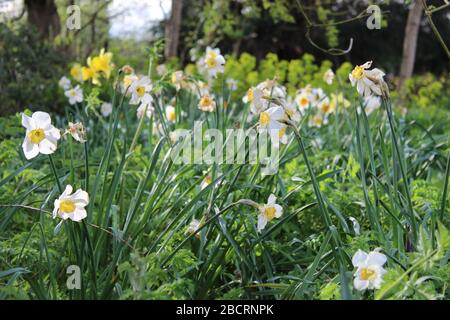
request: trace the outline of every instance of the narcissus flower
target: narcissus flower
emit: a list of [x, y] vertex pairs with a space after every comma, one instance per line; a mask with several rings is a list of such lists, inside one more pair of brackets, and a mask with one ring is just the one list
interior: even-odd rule
[[154, 110], [154, 108], [149, 104], [141, 104], [138, 108], [136, 112], [139, 119], [144, 115], [144, 111], [146, 116], [146, 117], [150, 119], [152, 117]]
[[320, 128], [323, 124], [327, 124], [328, 121], [326, 117], [325, 117], [321, 114], [316, 114], [309, 119], [309, 123], [308, 123], [310, 127], [315, 127]]
[[69, 100], [69, 104], [74, 105], [77, 103], [81, 103], [83, 100], [83, 92], [80, 86], [78, 84], [77, 86], [66, 91], [65, 90], [65, 95]]
[[83, 82], [83, 74], [82, 67], [80, 64], [76, 63], [77, 64], [74, 64], [70, 70], [70, 73], [73, 78], [77, 81], [79, 82]]
[[203, 96], [202, 96], [199, 102], [198, 107], [201, 110], [207, 112], [212, 112], [215, 110], [216, 106], [216, 102], [215, 102], [213, 97], [209, 95], [205, 95]]
[[326, 97], [319, 103], [318, 108], [321, 113], [325, 115], [328, 115], [334, 112], [335, 110], [335, 105], [332, 105], [328, 97]]
[[112, 105], [111, 103], [103, 102], [100, 108], [101, 114], [105, 117], [109, 116], [112, 112]]
[[212, 179], [211, 175], [206, 175], [202, 182], [200, 187], [201, 189], [202, 190], [206, 188], [207, 186], [211, 184], [212, 180]]
[[168, 121], [171, 122], [175, 122], [176, 120], [176, 114], [175, 109], [174, 107], [169, 105], [165, 109], [166, 116]]
[[125, 93], [130, 94], [130, 89], [132, 85], [134, 82], [139, 80], [139, 79], [135, 74], [131, 74], [129, 75], [125, 75], [123, 79], [122, 86], [122, 93], [125, 94]]
[[91, 61], [91, 67], [94, 71], [95, 73], [100, 72], [104, 75], [106, 79], [110, 79], [109, 78], [114, 67], [112, 63], [112, 58], [113, 54], [110, 52], [105, 52], [105, 49], [101, 49], [99, 56], [93, 57]]
[[379, 69], [375, 68], [371, 70], [367, 70], [372, 66], [372, 61], [369, 61], [362, 65], [357, 65], [349, 75], [350, 83], [351, 81], [352, 86], [356, 86], [358, 93], [362, 96], [369, 96], [373, 93], [377, 95], [382, 95], [386, 85], [383, 78], [385, 74]]
[[156, 68], [156, 72], [158, 76], [162, 76], [167, 72], [167, 68], [165, 64], [159, 64]]
[[54, 153], [57, 148], [57, 142], [60, 138], [60, 131], [51, 124], [51, 119], [48, 113], [42, 112], [36, 112], [30, 117], [22, 113], [22, 126], [26, 128], [26, 136], [22, 145], [23, 150], [25, 157], [29, 160], [35, 157], [40, 153], [48, 155]]
[[74, 193], [72, 194], [73, 189], [71, 185], [67, 185], [64, 192], [60, 196], [54, 203], [53, 218], [59, 217], [64, 220], [69, 219], [73, 221], [78, 222], [86, 218], [87, 214], [85, 208], [89, 202], [89, 197], [87, 192], [79, 189]]
[[94, 85], [101, 85], [100, 79], [100, 75], [92, 66], [92, 60], [90, 56], [87, 60], [88, 67], [83, 66], [82, 69], [83, 82], [84, 81], [86, 81], [91, 80]]
[[302, 112], [307, 109], [310, 105], [310, 95], [306, 92], [303, 91], [296, 95], [295, 101], [299, 108]]
[[365, 111], [367, 115], [371, 115], [370, 114], [381, 106], [381, 98], [377, 96], [372, 96], [374, 95], [370, 96], [364, 97], [364, 101]]
[[141, 103], [148, 104], [152, 102], [152, 97], [150, 93], [152, 89], [151, 79], [146, 76], [145, 76], [140, 79], [136, 81], [133, 82], [130, 88], [131, 93], [131, 97], [130, 104], [136, 105]]
[[329, 85], [331, 85], [335, 76], [334, 72], [330, 69], [328, 69], [324, 74], [323, 78], [325, 82]]
[[258, 88], [250, 88], [245, 95], [242, 100], [245, 103], [250, 103], [250, 109], [253, 114], [261, 114], [259, 113], [265, 110], [266, 110], [269, 104], [269, 101], [263, 97], [264, 94], [262, 90]]
[[258, 219], [257, 230], [260, 232], [264, 229], [268, 222], [274, 219], [275, 218], [280, 218], [283, 212], [283, 208], [280, 205], [276, 204], [276, 196], [273, 194], [271, 194], [268, 199], [268, 200], [267, 204], [259, 205], [259, 209], [260, 213], [258, 217]]
[[224, 71], [224, 67], [225, 61], [224, 57], [220, 54], [220, 49], [217, 48], [213, 49], [211, 47], [207, 47], [205, 56], [203, 59], [202, 63], [201, 63], [203, 67], [207, 72], [210, 77], [214, 77], [219, 73], [223, 73]]
[[171, 77], [171, 81], [173, 85], [174, 85], [177, 90], [181, 90], [180, 89], [182, 85], [183, 80], [184, 82], [184, 75], [183, 71], [179, 70], [172, 73]]
[[369, 289], [379, 289], [382, 282], [382, 278], [386, 271], [383, 267], [387, 260], [385, 255], [377, 251], [373, 251], [367, 254], [367, 253], [359, 249], [354, 255], [352, 259], [352, 263], [357, 269], [354, 275], [354, 286], [356, 290], [363, 291]]
[[82, 123], [79, 122], [75, 123], [69, 122], [69, 128], [66, 130], [66, 134], [70, 134], [75, 140], [81, 143], [85, 143], [86, 141], [86, 131]]
[[67, 77], [63, 76], [59, 81], [58, 83], [59, 87], [60, 87], [65, 90], [68, 90], [71, 86], [71, 82]]

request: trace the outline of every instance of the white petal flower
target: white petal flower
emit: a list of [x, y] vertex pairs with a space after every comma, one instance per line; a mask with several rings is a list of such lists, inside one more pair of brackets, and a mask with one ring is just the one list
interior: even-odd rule
[[322, 114], [320, 113], [313, 115], [309, 120], [308, 125], [311, 127], [315, 127], [319, 128], [328, 123], [328, 118]]
[[170, 122], [175, 122], [176, 120], [176, 112], [174, 107], [169, 105], [169, 106], [166, 107], [165, 111], [167, 120]]
[[69, 122], [69, 127], [66, 131], [66, 133], [70, 134], [75, 140], [81, 143], [85, 143], [86, 141], [86, 132], [84, 127], [82, 123], [79, 122], [75, 123]]
[[201, 66], [207, 71], [209, 77], [214, 77], [219, 73], [223, 73], [224, 71], [224, 67], [225, 61], [224, 57], [220, 54], [220, 49], [217, 48], [213, 49], [211, 47], [207, 47], [205, 56], [202, 60], [201, 62]]
[[105, 117], [109, 116], [112, 112], [112, 105], [111, 103], [103, 102], [100, 108], [100, 110], [103, 116]]
[[264, 229], [268, 222], [274, 219], [275, 218], [280, 218], [283, 213], [283, 208], [279, 205], [276, 202], [276, 196], [273, 194], [271, 194], [268, 199], [268, 200], [267, 204], [261, 205], [259, 207], [260, 213], [258, 217], [258, 220], [257, 229], [259, 232]]
[[205, 95], [203, 96], [202, 96], [198, 104], [198, 108], [203, 111], [208, 112], [212, 112], [215, 110], [216, 106], [216, 102], [215, 102], [213, 97], [209, 95]]
[[330, 69], [328, 69], [325, 73], [323, 77], [324, 81], [329, 85], [331, 85], [335, 76], [334, 72]]
[[280, 137], [282, 138], [285, 134], [286, 126], [283, 122], [286, 118], [285, 112], [283, 108], [279, 106], [275, 106], [277, 107], [272, 107], [260, 113], [258, 129], [261, 132], [268, 132], [270, 136], [272, 142], [277, 148], [280, 141]]
[[295, 102], [291, 100], [293, 99], [291, 98], [289, 98], [283, 105], [284, 110], [289, 119], [295, 122], [296, 122], [300, 121], [301, 117], [301, 115], [299, 111]]
[[64, 192], [60, 196], [54, 203], [53, 218], [59, 217], [64, 220], [69, 219], [73, 221], [78, 222], [87, 217], [87, 213], [85, 209], [89, 202], [89, 197], [87, 192], [79, 189], [74, 193], [72, 194], [73, 189], [71, 185], [67, 185]]
[[378, 95], [382, 95], [385, 87], [386, 86], [383, 78], [385, 73], [380, 70], [376, 68], [371, 70], [367, 70], [372, 66], [372, 61], [369, 61], [362, 65], [357, 65], [349, 75], [350, 83], [351, 81], [352, 86], [356, 86], [358, 93], [362, 96], [370, 96], [372, 93]]
[[80, 86], [78, 84], [77, 86], [66, 91], [65, 90], [65, 95], [69, 100], [69, 104], [74, 105], [77, 103], [81, 103], [83, 100], [83, 92]]
[[130, 90], [131, 94], [130, 104], [135, 105], [142, 104], [142, 103], [146, 104], [150, 104], [153, 100], [151, 95], [150, 93], [153, 87], [150, 78], [146, 76], [145, 76], [140, 79], [132, 83], [129, 90]]
[[67, 90], [71, 87], [71, 83], [70, 79], [66, 78], [68, 77], [63, 76], [59, 81], [58, 84], [62, 89]]
[[34, 112], [31, 117], [29, 117], [22, 113], [22, 124], [26, 129], [26, 136], [22, 145], [23, 150], [25, 157], [29, 160], [35, 157], [40, 153], [48, 155], [54, 153], [57, 148], [57, 142], [60, 138], [60, 131], [51, 124], [51, 119], [49, 114], [44, 112]]
[[181, 90], [180, 89], [182, 85], [183, 80], [184, 82], [184, 75], [183, 71], [179, 70], [172, 73], [171, 80], [172, 84], [176, 87], [177, 90]]
[[383, 267], [387, 260], [385, 255], [377, 251], [373, 251], [368, 254], [362, 250], [358, 250], [354, 255], [352, 259], [352, 263], [357, 269], [354, 275], [354, 286], [356, 290], [363, 291], [369, 289], [379, 289], [382, 282], [382, 278], [386, 271]]
[[381, 106], [381, 99], [379, 96], [375, 96], [371, 95], [371, 96], [364, 97], [364, 101], [365, 109], [366, 114], [369, 115]]
[[302, 91], [295, 97], [295, 101], [302, 114], [304, 114], [304, 109], [305, 111], [308, 107], [309, 108], [311, 102], [310, 99], [310, 94], [304, 91]]
[[137, 81], [140, 79], [134, 74], [128, 74], [130, 75], [125, 75], [122, 84], [122, 93], [125, 94], [129, 95], [132, 93], [130, 92], [132, 84]]

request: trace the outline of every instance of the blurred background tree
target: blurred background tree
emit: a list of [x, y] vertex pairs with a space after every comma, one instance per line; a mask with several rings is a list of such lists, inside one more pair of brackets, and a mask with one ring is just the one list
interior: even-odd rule
[[[444, 43], [450, 44], [450, 5], [443, 0], [375, 1], [353, 0], [139, 0], [122, 1], [110, 0], [0, 0], [0, 25], [2, 37], [0, 41], [0, 70], [10, 70], [0, 73], [0, 115], [25, 106], [37, 108], [52, 98], [37, 99], [41, 94], [24, 95], [11, 93], [7, 87], [20, 80], [20, 86], [38, 90], [34, 84], [58, 79], [67, 73], [69, 63], [76, 61], [84, 63], [87, 57], [103, 48], [113, 51], [116, 65], [129, 64], [142, 71], [146, 68], [148, 49], [157, 39], [166, 39], [165, 57], [177, 57], [181, 67], [202, 55], [206, 46], [217, 46], [225, 53], [236, 57], [245, 52], [252, 54], [259, 61], [269, 53], [274, 53], [281, 59], [297, 59], [307, 52], [315, 56], [317, 63], [329, 59], [336, 67], [347, 61], [357, 65], [371, 59], [379, 67], [383, 69], [402, 83], [413, 74], [431, 72], [437, 75], [449, 75], [449, 59], [423, 11], [423, 1], [432, 12], [432, 20]], [[366, 27], [367, 16], [366, 9], [371, 4], [378, 4], [382, 11], [382, 28], [370, 30]], [[81, 29], [72, 31], [65, 27], [68, 5], [79, 5], [81, 10]], [[131, 34], [115, 34], [111, 31], [113, 25], [123, 28], [139, 23], [139, 36]], [[353, 38], [353, 46], [346, 54], [332, 55], [321, 49], [336, 48], [346, 49]], [[34, 50], [43, 56], [34, 62], [40, 66], [31, 65], [26, 72], [23, 68], [28, 63], [25, 57], [36, 57]], [[127, 18], [127, 13], [140, 10], [138, 18]], [[27, 73], [33, 73], [33, 81], [27, 82]], [[119, 2], [123, 9], [111, 11]], [[62, 93], [48, 91], [48, 95], [57, 96]], [[154, 17], [142, 24], [143, 17]], [[8, 42], [14, 38], [14, 50]], [[50, 72], [36, 72], [47, 68]], [[299, 2], [303, 8], [303, 14], [299, 9]], [[29, 32], [29, 36], [24, 36], [25, 29]]]

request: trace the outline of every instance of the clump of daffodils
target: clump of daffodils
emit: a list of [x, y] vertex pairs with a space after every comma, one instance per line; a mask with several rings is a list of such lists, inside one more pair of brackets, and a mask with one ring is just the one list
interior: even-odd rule
[[54, 153], [57, 148], [57, 142], [61, 136], [60, 131], [51, 124], [51, 119], [48, 113], [37, 111], [30, 117], [22, 113], [22, 126], [26, 128], [26, 135], [22, 145], [22, 147], [25, 157], [29, 160], [35, 157], [41, 153], [48, 155]]
[[354, 275], [354, 287], [359, 291], [364, 291], [368, 289], [379, 289], [382, 283], [383, 275], [387, 272], [383, 267], [387, 260], [386, 256], [376, 250], [369, 253], [367, 253], [359, 249], [354, 255], [352, 259], [352, 263], [357, 269]]
[[362, 65], [357, 65], [352, 71], [349, 75], [350, 83], [351, 81], [352, 86], [356, 86], [357, 90], [360, 95], [365, 97], [369, 96], [373, 94], [380, 96], [387, 94], [387, 86], [383, 78], [386, 74], [384, 72], [377, 68], [370, 70], [368, 69], [372, 66], [372, 61], [368, 61]]
[[87, 65], [83, 66], [78, 63], [74, 64], [70, 70], [70, 74], [76, 81], [81, 83], [87, 81], [91, 81], [95, 85], [101, 85], [101, 78], [109, 79], [114, 68], [114, 65], [112, 61], [113, 54], [102, 49], [99, 54], [99, 55], [87, 58]]
[[89, 202], [89, 197], [87, 192], [79, 189], [74, 193], [72, 195], [73, 188], [71, 185], [67, 185], [64, 191], [60, 196], [54, 203], [53, 218], [59, 217], [64, 220], [69, 219], [73, 221], [78, 222], [86, 218], [87, 214], [85, 208]]
[[200, 65], [201, 69], [205, 70], [210, 78], [215, 77], [219, 73], [223, 73], [224, 71], [225, 59], [222, 55], [221, 56], [220, 49], [216, 48], [207, 47], [205, 56], [200, 60]]

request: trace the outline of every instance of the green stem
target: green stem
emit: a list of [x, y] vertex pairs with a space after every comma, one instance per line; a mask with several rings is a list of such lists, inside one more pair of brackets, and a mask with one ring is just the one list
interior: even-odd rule
[[51, 155], [48, 155], [50, 162], [51, 166], [55, 179], [57, 183], [58, 189], [60, 193], [63, 193], [63, 189], [57, 173], [55, 165], [53, 159]]

